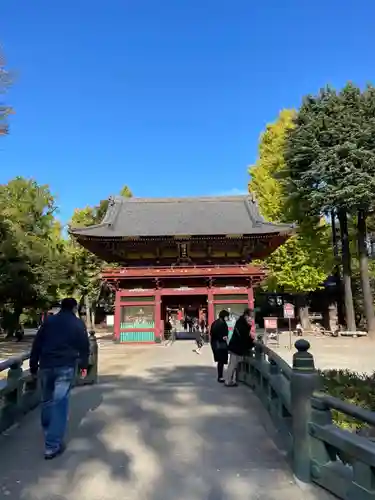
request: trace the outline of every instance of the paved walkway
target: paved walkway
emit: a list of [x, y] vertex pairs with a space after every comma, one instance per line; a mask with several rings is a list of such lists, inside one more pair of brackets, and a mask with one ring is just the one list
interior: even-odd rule
[[0, 498], [12, 500], [281, 500], [314, 500], [327, 498], [322, 491], [304, 492], [296, 485], [282, 455], [269, 438], [261, 422], [265, 415], [258, 401], [246, 387], [228, 389], [217, 384], [209, 346], [205, 347], [201, 357], [192, 352], [193, 343], [180, 341], [170, 347], [156, 347], [127, 349], [107, 343], [100, 343], [101, 377], [97, 386], [76, 389], [73, 393], [68, 449], [64, 455], [51, 462], [44, 462], [42, 455], [42, 444], [37, 411], [25, 417], [19, 428], [14, 428], [0, 438], [1, 465], [0, 470]]

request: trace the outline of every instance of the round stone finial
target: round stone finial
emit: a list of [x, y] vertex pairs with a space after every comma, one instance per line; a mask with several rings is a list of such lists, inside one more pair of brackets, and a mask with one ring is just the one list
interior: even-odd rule
[[298, 352], [305, 352], [309, 350], [310, 348], [310, 344], [307, 340], [303, 339], [300, 339], [295, 342], [295, 348], [296, 348]]

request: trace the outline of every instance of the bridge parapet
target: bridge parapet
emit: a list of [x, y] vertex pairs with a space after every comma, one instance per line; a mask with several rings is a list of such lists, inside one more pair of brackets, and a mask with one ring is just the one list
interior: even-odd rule
[[343, 500], [366, 500], [375, 499], [375, 441], [365, 436], [359, 435], [337, 426], [332, 420], [332, 410], [338, 411], [361, 421], [371, 428], [375, 428], [375, 413], [346, 402], [321, 392], [323, 385], [321, 377], [314, 365], [313, 355], [309, 351], [310, 345], [308, 341], [301, 339], [294, 343], [297, 351], [294, 355], [292, 367], [259, 339], [253, 352], [243, 360], [239, 367], [238, 374], [239, 381], [251, 387], [258, 396], [269, 413], [283, 439], [296, 478], [305, 483], [314, 482]]
[[[17, 422], [28, 412], [38, 406], [40, 399], [40, 383], [39, 379], [32, 376], [28, 370], [23, 369], [23, 363], [28, 360], [30, 356], [30, 352], [26, 352], [18, 356], [12, 357], [4, 361], [0, 362], [0, 375], [7, 371], [5, 379], [0, 380], [0, 433], [9, 428]], [[94, 331], [90, 331], [90, 351], [89, 364], [86, 377], [82, 378], [78, 370], [75, 379], [75, 386], [87, 385], [96, 383], [98, 375], [98, 346]]]

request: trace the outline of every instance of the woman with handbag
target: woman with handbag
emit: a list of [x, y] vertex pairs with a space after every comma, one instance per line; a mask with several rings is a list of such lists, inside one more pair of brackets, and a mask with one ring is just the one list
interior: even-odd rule
[[247, 307], [236, 322], [231, 339], [228, 346], [228, 350], [230, 355], [230, 359], [226, 375], [226, 380], [225, 385], [228, 387], [233, 387], [237, 386], [237, 372], [238, 366], [244, 356], [252, 349], [254, 344], [255, 332], [252, 332], [252, 323], [253, 311]]
[[228, 339], [229, 331], [228, 327], [227, 322], [229, 318], [229, 312], [226, 310], [221, 310], [218, 317], [212, 324], [210, 330], [210, 341], [211, 347], [213, 352], [214, 360], [217, 364], [217, 379], [219, 383], [224, 383], [224, 379], [223, 375], [224, 367], [228, 362]]

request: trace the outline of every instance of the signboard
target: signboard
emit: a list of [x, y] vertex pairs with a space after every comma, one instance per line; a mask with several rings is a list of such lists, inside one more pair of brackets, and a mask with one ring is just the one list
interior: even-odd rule
[[295, 316], [294, 305], [289, 303], [285, 303], [284, 306], [284, 318], [287, 319], [294, 319]]
[[275, 317], [271, 317], [267, 318], [264, 318], [264, 328], [267, 329], [274, 329], [276, 330], [278, 325], [277, 324], [277, 318]]

